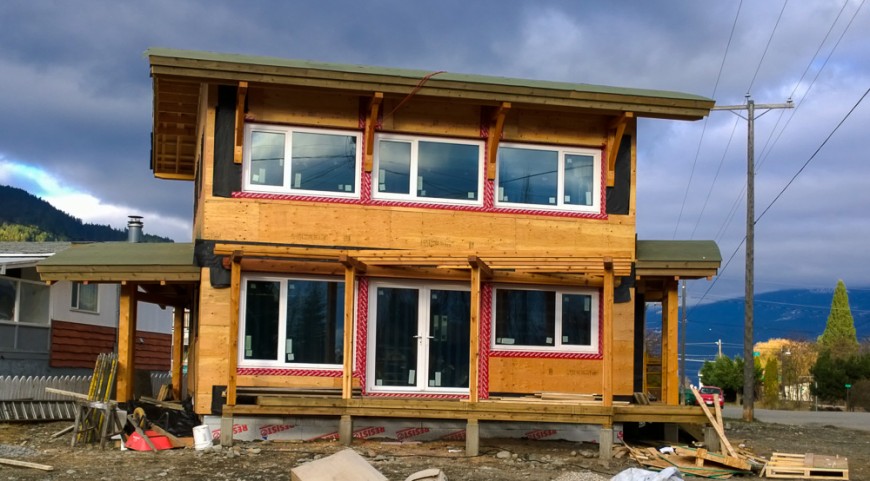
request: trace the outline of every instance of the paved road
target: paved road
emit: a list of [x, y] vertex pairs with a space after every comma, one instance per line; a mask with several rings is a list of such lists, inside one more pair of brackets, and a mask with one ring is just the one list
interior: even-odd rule
[[[870, 413], [849, 412], [803, 411], [794, 411], [759, 409], [756, 408], [754, 412], [756, 419], [763, 422], [770, 423], [793, 425], [829, 425], [857, 430], [870, 431]], [[723, 411], [723, 418], [742, 419], [742, 407], [726, 405]]]

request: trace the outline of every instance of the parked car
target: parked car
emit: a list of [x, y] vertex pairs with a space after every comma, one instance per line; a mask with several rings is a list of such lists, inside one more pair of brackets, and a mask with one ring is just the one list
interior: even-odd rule
[[[713, 406], [713, 399], [715, 394], [718, 394], [720, 407], [724, 407], [724, 393], [721, 388], [714, 386], [702, 386], [699, 390], [702, 399], [707, 406]], [[686, 400], [686, 405], [696, 405], [697, 403], [694, 396], [691, 391], [687, 391]]]

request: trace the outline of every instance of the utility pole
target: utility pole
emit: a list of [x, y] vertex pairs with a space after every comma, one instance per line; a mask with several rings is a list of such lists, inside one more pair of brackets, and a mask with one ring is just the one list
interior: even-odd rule
[[686, 353], [685, 349], [686, 345], [687, 329], [687, 319], [686, 296], [686, 283], [684, 279], [682, 282], [682, 333], [680, 349], [681, 355], [681, 360], [679, 372], [680, 400], [680, 405], [685, 405], [686, 399], [686, 395], [684, 383], [685, 381]]
[[[754, 178], [755, 174], [754, 157], [754, 131], [755, 109], [765, 109], [758, 117], [774, 109], [794, 108], [793, 101], [789, 98], [785, 104], [762, 104], [756, 105], [750, 94], [746, 93], [746, 105], [719, 106], [713, 107], [712, 110], [728, 110], [747, 121], [747, 186], [746, 190], [747, 198], [745, 256], [746, 265], [745, 270], [745, 311], [744, 334], [744, 377], [743, 400], [743, 420], [749, 422], [754, 421], [754, 394], [755, 380], [753, 348], [754, 278], [754, 227], [755, 223], [754, 206]], [[743, 110], [747, 111], [746, 118], [736, 112]]]

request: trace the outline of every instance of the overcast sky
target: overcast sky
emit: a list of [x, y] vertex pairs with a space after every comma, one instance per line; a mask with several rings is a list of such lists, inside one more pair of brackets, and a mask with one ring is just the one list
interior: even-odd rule
[[[151, 86], [144, 51], [150, 46], [372, 65], [682, 91], [715, 98], [719, 105], [743, 104], [748, 91], [757, 103], [782, 103], [792, 96], [796, 109], [771, 111], [756, 121], [757, 215], [761, 214], [805, 163], [810, 163], [756, 225], [756, 291], [796, 287], [833, 288], [839, 277], [851, 288], [870, 288], [870, 162], [868, 158], [870, 99], [858, 104], [870, 85], [870, 9], [863, 0], [737, 1], [475, 1], [320, 1], [316, 2], [146, 1], [142, 2], [3, 0], [0, 11], [0, 183], [20, 187], [87, 221], [123, 228], [128, 214], [144, 215], [146, 232], [190, 241], [193, 183], [154, 179], [149, 169]], [[745, 233], [746, 121], [724, 110], [696, 123], [641, 119], [639, 123], [638, 184], [638, 231], [641, 239], [717, 239], [725, 261], [737, 252], [704, 301], [743, 295], [744, 253], [738, 247]], [[690, 282], [690, 305], [706, 293], [712, 282]], [[831, 139], [813, 156], [829, 135]]]

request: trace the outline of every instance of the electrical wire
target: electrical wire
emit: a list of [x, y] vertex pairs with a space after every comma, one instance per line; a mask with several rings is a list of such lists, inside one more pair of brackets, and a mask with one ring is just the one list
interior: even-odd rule
[[757, 78], [759, 72], [776, 32], [781, 19], [788, 3], [788, 0], [785, 0], [782, 8], [766, 45], [755, 72], [748, 88], [747, 89], [747, 94], [751, 92], [755, 81]]

